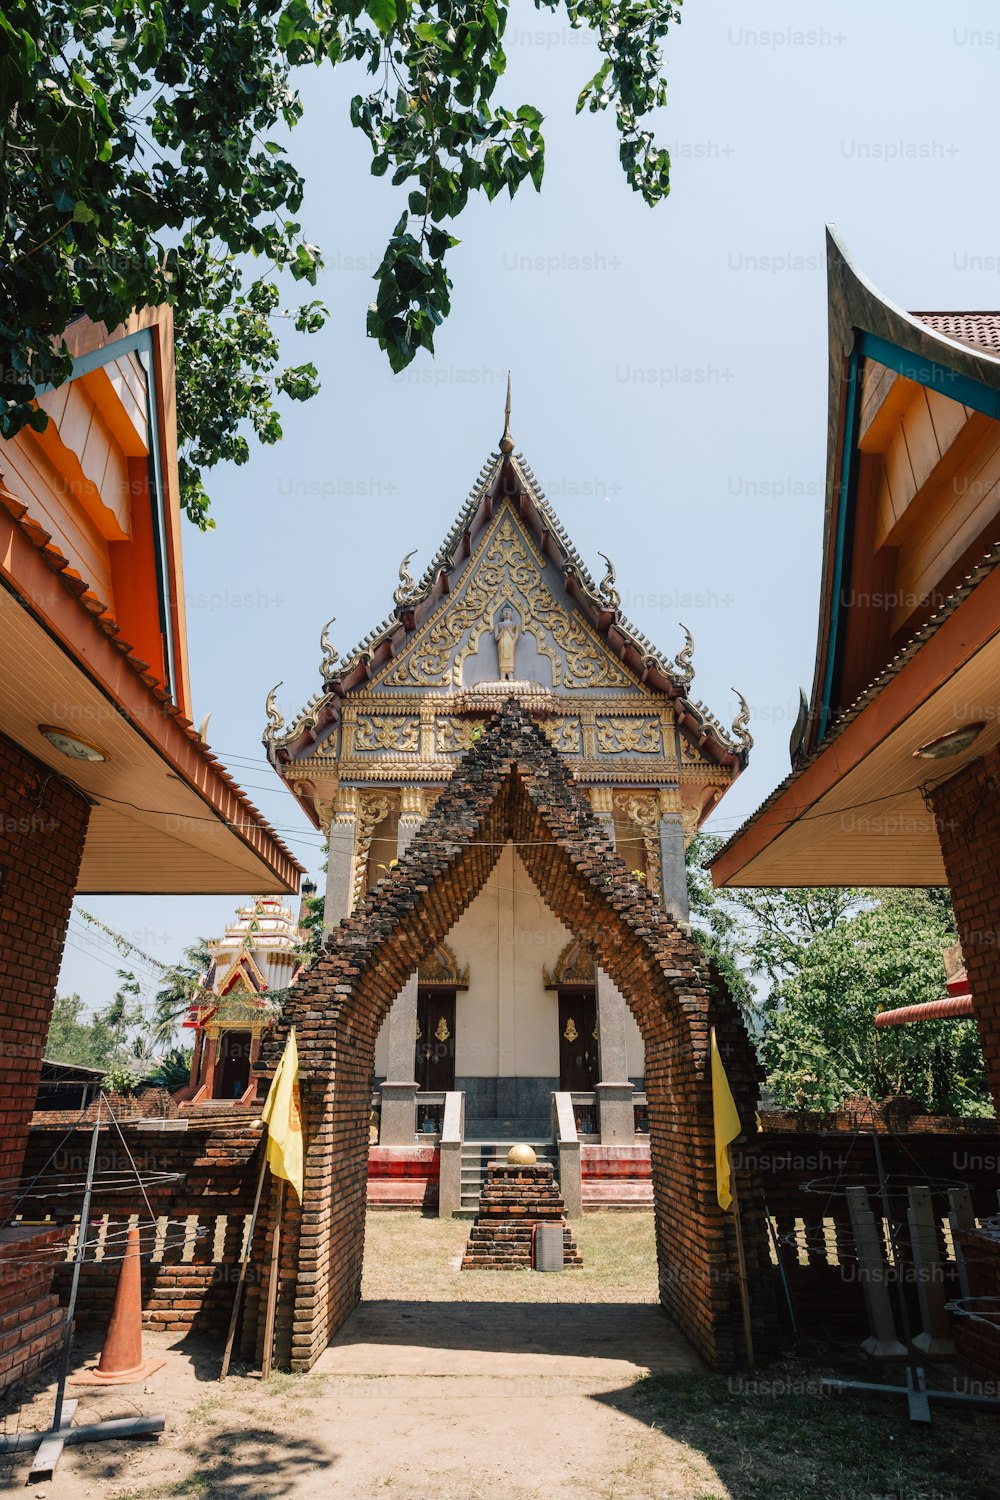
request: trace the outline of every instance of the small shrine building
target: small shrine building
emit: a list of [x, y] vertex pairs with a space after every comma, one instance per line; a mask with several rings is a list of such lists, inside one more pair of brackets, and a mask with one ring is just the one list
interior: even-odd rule
[[[180, 1105], [195, 1106], [213, 1102], [250, 1105], [257, 1095], [258, 1080], [252, 1071], [260, 1050], [261, 1039], [280, 1014], [281, 1000], [304, 962], [306, 934], [288, 906], [277, 897], [263, 896], [238, 909], [235, 921], [227, 927], [223, 936], [208, 942], [210, 964], [182, 1026], [195, 1032], [190, 1084], [175, 1097]], [[309, 895], [314, 888], [307, 883], [303, 888]]]
[[[347, 917], [393, 869], [466, 752], [513, 697], [542, 728], [633, 874], [681, 924], [688, 921], [685, 846], [744, 766], [751, 743], [745, 701], [729, 731], [692, 693], [694, 644], [689, 633], [672, 661], [625, 619], [611, 561], [595, 581], [510, 437], [508, 418], [498, 452], [487, 461], [451, 529], [418, 580], [403, 558], [389, 616], [343, 658], [322, 631], [319, 690], [289, 724], [270, 695], [264, 743], [270, 759], [310, 820], [330, 838], [324, 921], [328, 929]], [[412, 1145], [418, 1132], [433, 1128], [445, 1093], [463, 1093], [467, 1139], [549, 1139], [553, 1092], [571, 1092], [583, 1129], [598, 1132], [602, 1143], [633, 1142], [646, 1072], [642, 1036], [623, 995], [541, 897], [513, 841], [500, 848], [489, 880], [402, 989], [377, 1039], [375, 1073], [383, 1145]]]

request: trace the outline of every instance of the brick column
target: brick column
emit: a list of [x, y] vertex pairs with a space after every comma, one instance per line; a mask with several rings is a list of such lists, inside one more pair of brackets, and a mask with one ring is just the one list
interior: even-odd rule
[[[0, 737], [0, 1024], [4, 1044], [0, 1048], [0, 1179], [10, 1183], [21, 1171], [62, 954], [89, 818], [89, 804], [81, 793], [10, 741]], [[9, 1208], [11, 1193], [0, 1191], [0, 1210]]]
[[952, 899], [989, 1081], [996, 1109], [1000, 1115], [1000, 757], [995, 751], [970, 763], [929, 793]]
[[0, 1324], [4, 1331], [0, 1356], [0, 1389], [32, 1372], [49, 1358], [62, 1340], [64, 1315], [50, 1284], [67, 1234], [64, 1230], [8, 1224], [25, 1155], [57, 980], [89, 819], [89, 803], [70, 783], [7, 739], [0, 737], [0, 1082]]
[[[380, 1145], [413, 1145], [416, 1128], [416, 1097], [418, 1088], [414, 1078], [417, 1008], [418, 974], [414, 971], [395, 1000], [386, 1023], [388, 1030], [388, 1051], [387, 1074], [381, 1090]], [[403, 788], [397, 834], [397, 858], [401, 858], [422, 822], [422, 800], [419, 788]]]

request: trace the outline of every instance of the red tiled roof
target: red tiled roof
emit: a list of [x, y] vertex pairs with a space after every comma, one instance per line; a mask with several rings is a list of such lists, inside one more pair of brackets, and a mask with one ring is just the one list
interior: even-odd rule
[[956, 341], [1000, 355], [1000, 312], [916, 312], [911, 314], [937, 333]]

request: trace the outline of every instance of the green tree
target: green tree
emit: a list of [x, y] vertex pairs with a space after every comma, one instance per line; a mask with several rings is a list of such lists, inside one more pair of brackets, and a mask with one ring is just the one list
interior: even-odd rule
[[704, 867], [704, 862], [723, 841], [710, 835], [697, 834], [687, 848], [687, 884], [692, 933], [725, 983], [749, 1025], [754, 1026], [757, 998], [752, 984], [739, 963], [743, 954], [742, 934], [736, 913], [713, 887], [710, 876]]
[[173, 1093], [187, 1085], [190, 1079], [191, 1066], [193, 1055], [193, 1048], [172, 1047], [156, 1064], [146, 1081]]
[[[211, 525], [202, 472], [220, 460], [247, 461], [247, 424], [265, 444], [282, 436], [275, 398], [307, 399], [319, 389], [312, 363], [281, 367], [274, 318], [286, 317], [303, 333], [321, 328], [327, 311], [313, 298], [283, 312], [282, 286], [315, 284], [323, 260], [297, 220], [305, 187], [280, 138], [303, 114], [292, 76], [301, 65], [347, 65], [367, 81], [350, 103], [350, 121], [371, 143], [373, 171], [407, 195], [376, 276], [377, 292], [366, 327], [398, 371], [421, 349], [433, 351], [434, 334], [451, 307], [446, 255], [457, 242], [449, 228], [474, 192], [513, 195], [527, 178], [539, 190], [545, 165], [541, 114], [531, 104], [510, 108], [493, 99], [505, 66], [506, 7], [493, 0], [65, 0], [7, 0], [0, 12], [0, 434], [10, 436], [28, 424], [43, 430], [47, 417], [31, 403], [38, 386], [63, 382], [71, 368], [63, 331], [81, 313], [114, 328], [138, 307], [172, 304], [177, 335], [182, 505], [197, 525]], [[535, 0], [538, 9], [565, 10], [572, 26], [593, 29], [602, 64], [581, 90], [576, 109], [614, 110], [625, 179], [651, 205], [669, 192], [669, 155], [655, 143], [646, 118], [667, 99], [660, 44], [679, 16], [679, 0]]]
[[946, 990], [942, 949], [955, 939], [948, 908], [932, 893], [912, 890], [880, 893], [875, 903], [816, 935], [806, 947], [794, 971], [774, 988], [764, 1005], [764, 1025], [760, 1051], [770, 1086], [781, 1105], [825, 1110], [835, 1108], [847, 1094], [862, 1093], [880, 1101], [899, 1093], [913, 1097], [929, 1112], [954, 1115], [991, 1114], [978, 1030], [973, 1020], [943, 1020], [882, 1029], [873, 1025], [876, 1011], [938, 999]]
[[118, 970], [119, 986], [107, 1004], [88, 1017], [79, 994], [55, 997], [44, 1056], [52, 1060], [88, 1067], [107, 1069], [126, 1066], [135, 1071], [135, 1060], [145, 1056], [145, 1017], [140, 1001], [140, 987], [131, 971]]
[[50, 1060], [81, 1066], [98, 1068], [103, 1066], [108, 1058], [99, 1054], [92, 1027], [85, 1014], [84, 1003], [80, 995], [55, 996], [44, 1055]]
[[165, 1046], [174, 1040], [180, 1021], [192, 1004], [210, 965], [210, 958], [207, 939], [199, 938], [183, 950], [183, 958], [165, 971], [154, 1001], [153, 1036], [156, 1045]]

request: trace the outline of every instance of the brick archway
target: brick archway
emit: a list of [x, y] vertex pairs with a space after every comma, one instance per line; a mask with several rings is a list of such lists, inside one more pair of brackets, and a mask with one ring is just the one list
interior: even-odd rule
[[[699, 950], [613, 853], [602, 827], [544, 734], [512, 697], [457, 769], [398, 866], [332, 934], [320, 959], [294, 989], [280, 1026], [268, 1040], [266, 1063], [275, 1063], [290, 1025], [297, 1029], [306, 1145], [305, 1193], [301, 1209], [292, 1200], [284, 1221], [277, 1327], [277, 1356], [295, 1370], [308, 1370], [359, 1301], [363, 1254], [369, 1105], [376, 1036], [398, 992], [484, 886], [505, 844], [513, 841], [539, 893], [560, 920], [588, 947], [625, 996], [639, 1024], [645, 1047], [660, 1293], [663, 1305], [710, 1364], [723, 1370], [736, 1364], [743, 1345], [732, 1218], [717, 1208], [708, 1061], [709, 1029], [715, 1026], [742, 1119], [753, 1120], [757, 1097], [757, 1064], [736, 1006], [709, 970]], [[748, 1270], [754, 1307], [755, 1341], [764, 1339], [769, 1303], [764, 1223], [759, 1188], [741, 1183]]]

